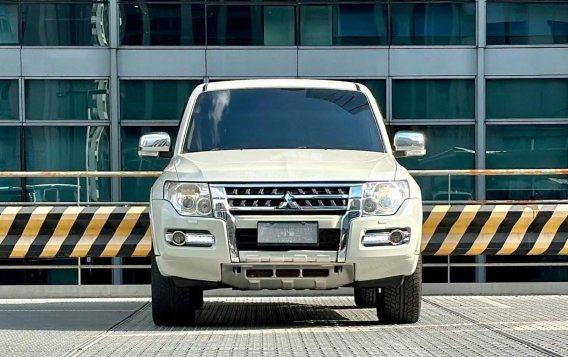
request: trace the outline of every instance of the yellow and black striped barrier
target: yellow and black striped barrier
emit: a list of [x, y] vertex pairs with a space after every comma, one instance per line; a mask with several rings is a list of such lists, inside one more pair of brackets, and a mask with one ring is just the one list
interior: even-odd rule
[[424, 217], [422, 241], [422, 254], [427, 255], [437, 255], [441, 256], [454, 255], [568, 255], [568, 204], [532, 205], [484, 204], [486, 205], [446, 205], [424, 206]]
[[[146, 206], [111, 206], [89, 207], [65, 206], [7, 206], [0, 208], [0, 258], [106, 257], [145, 257], [151, 253], [151, 235], [148, 211]], [[424, 217], [422, 247], [423, 254], [443, 256], [452, 255], [568, 255], [568, 204], [548, 205], [442, 205], [424, 206]]]
[[0, 208], [0, 258], [43, 258], [66, 257], [141, 257], [148, 256], [151, 250], [151, 234], [147, 207], [141, 206], [118, 207], [114, 206], [89, 207], [63, 206], [47, 207], [49, 206], [23, 207], [9, 206]]

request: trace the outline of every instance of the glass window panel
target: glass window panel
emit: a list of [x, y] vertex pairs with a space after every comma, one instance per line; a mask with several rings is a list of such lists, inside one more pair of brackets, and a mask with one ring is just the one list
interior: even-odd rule
[[[29, 171], [108, 171], [110, 167], [109, 127], [54, 127], [25, 127], [25, 168]], [[63, 201], [68, 202], [77, 200], [77, 180], [73, 178], [27, 179], [27, 201]], [[81, 201], [110, 201], [110, 180], [106, 178], [90, 178], [81, 180]]]
[[343, 79], [339, 78], [334, 80], [354, 82], [362, 84], [366, 86], [371, 92], [376, 100], [384, 120], [386, 117], [386, 80], [382, 79]]
[[290, 6], [264, 6], [264, 45], [269, 46], [277, 46], [294, 45], [295, 41], [295, 15], [294, 8]]
[[487, 45], [520, 45], [551, 44], [564, 44], [568, 43], [568, 3], [552, 2], [548, 3], [487, 3]]
[[18, 80], [0, 80], [0, 120], [18, 120], [19, 118], [18, 84]]
[[290, 36], [290, 32], [294, 27], [294, 8], [291, 6], [269, 6], [265, 7], [258, 5], [208, 5], [207, 10], [207, 45], [252, 46], [272, 45], [289, 46], [294, 45], [294, 35]]
[[120, 4], [121, 23], [120, 28], [121, 45], [142, 45], [147, 46], [151, 45], [172, 46], [197, 46], [205, 44], [205, 6], [201, 4], [179, 3], [153, 3], [137, 2]]
[[[21, 171], [20, 152], [20, 128], [16, 127], [0, 127], [0, 171]], [[16, 202], [21, 201], [22, 196], [20, 179], [4, 178], [0, 178], [0, 202]]]
[[197, 85], [201, 84], [201, 81], [195, 80], [124, 80], [120, 82], [121, 102], [121, 120], [179, 120], [191, 93]]
[[[568, 125], [488, 125], [486, 129], [486, 163], [488, 169], [507, 169], [562, 168], [568, 168]], [[487, 177], [487, 198], [497, 200], [519, 200], [568, 199], [568, 181], [565, 176], [505, 176], [501, 177], [493, 176]]]
[[108, 80], [25, 80], [25, 110], [26, 120], [109, 120], [108, 84]]
[[476, 39], [476, 3], [399, 3], [392, 5], [392, 45], [475, 45]]
[[[408, 130], [420, 132], [425, 135], [427, 155], [422, 157], [397, 159], [406, 169], [420, 170], [457, 169], [470, 169], [475, 168], [475, 127], [471, 125], [455, 125], [451, 126], [441, 125], [434, 125], [430, 126], [393, 126], [391, 131], [393, 136], [398, 131]], [[433, 177], [414, 177], [422, 189], [422, 198], [427, 201], [443, 201], [448, 200], [448, 176], [435, 176]], [[475, 199], [474, 177], [456, 176], [451, 178], [450, 199], [458, 201]]]
[[366, 86], [372, 93], [377, 102], [380, 111], [382, 115], [384, 120], [386, 120], [386, 80], [380, 79], [356, 79], [352, 81], [354, 81], [362, 84]]
[[568, 79], [490, 79], [486, 81], [486, 114], [488, 119], [503, 118], [568, 118]]
[[0, 45], [17, 45], [19, 42], [19, 25], [18, 4], [10, 3], [0, 3]]
[[302, 46], [328, 46], [387, 45], [387, 6], [383, 4], [343, 4], [333, 5], [301, 6], [300, 31], [300, 40]]
[[[168, 163], [170, 159], [157, 158], [159, 159], [139, 158], [138, 151], [139, 138], [144, 134], [157, 131], [164, 131], [170, 134], [173, 145], [175, 145], [178, 127], [158, 127], [154, 126], [134, 127], [121, 127], [121, 140], [122, 170], [133, 171], [162, 171]], [[150, 189], [156, 178], [123, 178], [121, 188], [122, 201], [127, 202], [147, 202], [149, 199]]]
[[471, 119], [475, 118], [475, 81], [472, 79], [424, 79], [418, 80], [410, 79], [398, 80], [393, 80], [392, 96], [393, 94], [393, 119]]
[[84, 1], [76, 2], [56, 3], [52, 2], [22, 3], [23, 33], [23, 44], [33, 46], [108, 46], [108, 7], [106, 3]]

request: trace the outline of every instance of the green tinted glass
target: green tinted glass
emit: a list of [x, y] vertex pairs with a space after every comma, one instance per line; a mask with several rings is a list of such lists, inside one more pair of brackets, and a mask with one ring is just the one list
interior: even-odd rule
[[108, 80], [34, 80], [25, 80], [26, 117], [25, 120], [109, 120], [109, 99]]
[[547, 44], [564, 44], [568, 43], [568, 5], [565, 1], [536, 3], [532, 3], [528, 2], [524, 3], [487, 3], [487, 45], [524, 45]]
[[419, 80], [409, 79], [400, 79], [392, 81], [393, 109], [393, 119], [471, 119], [475, 118], [475, 81], [472, 79], [423, 79]]
[[503, 118], [568, 118], [568, 79], [487, 79], [486, 84], [486, 115], [488, 119]]
[[[18, 171], [22, 170], [20, 156], [20, 127], [0, 127], [0, 171]], [[16, 202], [21, 200], [22, 196], [20, 179], [0, 178], [0, 202]]]
[[360, 83], [366, 86], [372, 93], [377, 102], [383, 118], [386, 118], [386, 80], [380, 79], [355, 79], [352, 81]]
[[17, 45], [19, 42], [19, 31], [18, 29], [19, 25], [18, 4], [16, 3], [0, 3], [0, 45]]
[[387, 6], [383, 4], [370, 4], [311, 5], [302, 5], [300, 12], [300, 44], [306, 46], [346, 46], [369, 45], [387, 45]]
[[[470, 169], [475, 168], [475, 127], [471, 125], [456, 125], [450, 126], [435, 125], [431, 126], [391, 126], [392, 135], [398, 131], [415, 131], [423, 133], [426, 138], [426, 145], [427, 155], [422, 157], [398, 159], [401, 165], [409, 169], [423, 170], [436, 169]], [[414, 177], [422, 189], [422, 196], [424, 200], [442, 201], [448, 199], [448, 176], [436, 176], [434, 177]], [[465, 176], [456, 176], [451, 178], [450, 200], [470, 200], [475, 199], [474, 178]]]
[[392, 45], [475, 45], [476, 37], [475, 29], [476, 13], [476, 3], [396, 3], [392, 4]]
[[290, 6], [233, 5], [209, 4], [207, 8], [207, 44], [215, 46], [273, 46], [277, 45], [284, 46], [291, 46], [295, 44], [294, 33], [295, 24], [294, 7]]
[[121, 120], [179, 120], [184, 110], [189, 97], [194, 88], [202, 82], [195, 80], [124, 80], [120, 82], [121, 102]]
[[[26, 170], [33, 171], [108, 171], [110, 167], [110, 160], [109, 127], [25, 127], [25, 164]], [[77, 182], [75, 178], [27, 179], [27, 200], [38, 202], [73, 202], [77, 200]], [[81, 179], [81, 201], [108, 201], [110, 197], [110, 180], [102, 178]]]
[[[163, 170], [169, 161], [169, 159], [140, 158], [138, 155], [138, 145], [140, 136], [151, 132], [162, 131], [169, 133], [173, 145], [175, 145], [178, 127], [156, 127], [152, 126], [136, 127], [132, 127], [128, 126], [121, 129], [121, 150], [122, 160], [121, 169], [128, 171], [159, 171]], [[123, 178], [121, 181], [121, 191], [122, 201], [129, 202], [147, 202], [149, 199], [150, 189], [156, 178]]]
[[18, 84], [18, 80], [0, 80], [0, 120], [18, 120], [19, 118]]
[[[568, 168], [568, 125], [488, 125], [486, 130], [487, 140], [486, 146], [487, 150], [486, 161], [487, 168], [496, 169], [523, 168], [527, 169], [542, 168]], [[503, 177], [489, 176], [487, 180], [487, 199], [514, 200], [568, 199], [568, 182], [564, 176], [509, 176]]]
[[108, 46], [108, 8], [106, 2], [83, 1], [55, 3], [44, 1], [36, 3], [23, 3], [22, 8], [22, 17], [25, 25], [23, 33], [23, 44], [31, 46]]

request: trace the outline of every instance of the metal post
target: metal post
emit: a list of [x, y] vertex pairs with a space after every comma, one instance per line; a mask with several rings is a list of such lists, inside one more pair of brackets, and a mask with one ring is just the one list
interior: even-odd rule
[[[109, 43], [110, 47], [110, 97], [111, 141], [111, 170], [118, 171], [121, 169], [120, 164], [121, 159], [120, 154], [120, 139], [119, 110], [119, 99], [118, 60], [119, 23], [118, 4], [118, 0], [109, 0], [109, 23], [110, 39]], [[111, 200], [114, 202], [120, 202], [120, 191], [121, 179], [114, 176], [111, 180]], [[112, 281], [113, 285], [118, 285], [122, 284], [122, 270], [118, 269], [112, 269]], [[120, 265], [122, 262], [122, 258], [112, 258], [112, 265]]]
[[81, 274], [81, 258], [77, 258], [77, 268], [78, 280], [78, 284], [79, 286], [82, 285]]
[[[476, 169], [486, 169], [485, 155], [486, 149], [485, 120], [486, 116], [485, 109], [486, 104], [485, 75], [485, 56], [484, 52], [486, 44], [486, 0], [479, 0], [477, 3], [477, 32], [478, 36], [477, 59], [476, 94], [476, 138], [475, 145]], [[486, 179], [485, 175], [480, 175], [475, 177], [476, 193], [476, 199], [481, 200], [486, 199]], [[486, 269], [483, 265], [475, 268], [475, 282], [482, 283], [486, 281]], [[475, 263], [485, 263], [485, 256], [476, 256]]]
[[80, 206], [81, 202], [80, 196], [81, 192], [80, 191], [80, 176], [77, 176], [77, 206]]

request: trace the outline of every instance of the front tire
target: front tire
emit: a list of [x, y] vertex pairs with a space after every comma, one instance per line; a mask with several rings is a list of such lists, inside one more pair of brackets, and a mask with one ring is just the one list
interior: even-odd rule
[[377, 302], [378, 288], [354, 288], [354, 295], [355, 305], [359, 308], [372, 308], [377, 306]]
[[399, 324], [416, 323], [419, 319], [421, 307], [422, 291], [422, 260], [420, 256], [415, 272], [412, 275], [406, 276], [402, 285], [398, 287], [382, 288], [377, 301], [377, 313], [380, 323], [385, 324]]
[[153, 321], [158, 326], [181, 326], [192, 325], [195, 320], [195, 311], [203, 300], [203, 291], [197, 289], [176, 287], [172, 277], [164, 277], [159, 271], [155, 258], [152, 256], [151, 267], [152, 312]]

